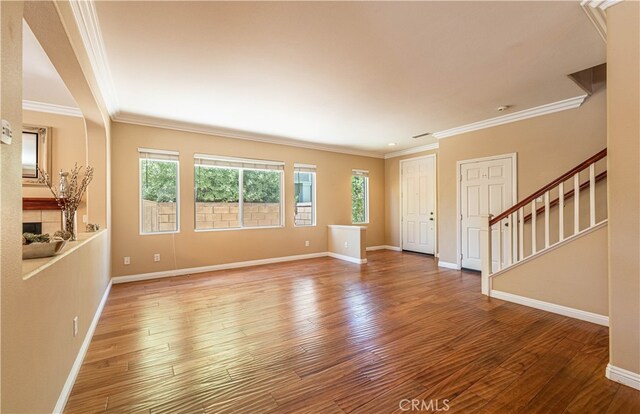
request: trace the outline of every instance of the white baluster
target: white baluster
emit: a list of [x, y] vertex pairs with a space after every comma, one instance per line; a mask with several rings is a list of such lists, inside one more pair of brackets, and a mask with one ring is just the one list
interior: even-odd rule
[[536, 200], [534, 199], [531, 204], [531, 227], [532, 249], [532, 254], [535, 254], [537, 252], [536, 227]]
[[549, 195], [549, 191], [547, 191], [544, 196], [545, 210], [544, 214], [545, 216], [545, 248], [548, 248], [550, 243], [549, 240], [550, 238], [549, 233], [549, 222], [550, 208]]
[[518, 247], [517, 243], [518, 235], [518, 215], [517, 211], [512, 214], [512, 224], [513, 222], [511, 237], [512, 255], [513, 259], [513, 263], [517, 263], [519, 261], [518, 256]]
[[574, 235], [580, 233], [580, 209], [579, 205], [580, 187], [580, 182], [579, 173], [574, 174]]
[[518, 225], [519, 225], [518, 240], [519, 256], [519, 260], [525, 259], [524, 258], [524, 207], [521, 207], [518, 212], [518, 216], [519, 220]]
[[510, 232], [512, 228], [512, 220], [511, 215], [509, 215], [507, 221], [506, 226], [507, 224], [506, 233], [507, 239], [505, 240], [506, 244], [507, 256], [507, 260], [506, 265], [508, 266], [512, 264], [513, 263], [512, 250], [512, 245], [513, 241], [511, 235], [510, 237]]
[[498, 271], [502, 269], [503, 261], [503, 237], [502, 224], [502, 220], [501, 220], [497, 223], [498, 237], [498, 265], [497, 269]]
[[559, 211], [559, 242], [562, 242], [564, 239], [564, 184], [562, 181], [559, 185], [559, 203], [558, 207]]
[[589, 168], [590, 192], [590, 226], [594, 226], [596, 222], [595, 207], [595, 163], [592, 163]]

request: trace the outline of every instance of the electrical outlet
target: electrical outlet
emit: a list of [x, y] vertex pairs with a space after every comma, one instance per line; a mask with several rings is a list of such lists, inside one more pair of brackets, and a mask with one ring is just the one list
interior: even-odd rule
[[12, 142], [12, 130], [11, 126], [9, 122], [5, 120], [2, 120], [2, 133], [0, 139], [1, 142], [5, 144], [11, 144]]
[[348, 248], [348, 242], [344, 242], [344, 247], [347, 248]]
[[131, 259], [130, 261], [130, 257], [126, 256], [128, 257], [124, 257], [124, 265], [130, 265]]
[[309, 241], [305, 241], [305, 246], [308, 247], [310, 246], [310, 242]]
[[88, 214], [87, 216], [86, 214], [82, 216], [82, 222], [85, 224], [89, 223], [88, 222]]
[[74, 337], [78, 335], [78, 316], [75, 316], [73, 319], [73, 335]]
[[160, 254], [154, 254], [154, 262], [159, 262], [160, 260]]

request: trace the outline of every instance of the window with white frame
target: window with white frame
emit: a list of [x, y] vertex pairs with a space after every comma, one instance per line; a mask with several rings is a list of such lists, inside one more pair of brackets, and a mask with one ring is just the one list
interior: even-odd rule
[[140, 196], [140, 234], [172, 233], [179, 231], [179, 152], [139, 148]]
[[295, 226], [316, 226], [316, 203], [315, 199], [316, 187], [316, 166], [305, 164], [294, 164], [294, 188], [295, 210], [294, 222]]
[[368, 171], [360, 170], [353, 170], [351, 179], [352, 195], [352, 223], [356, 224], [369, 223], [369, 191], [368, 187], [369, 183]]
[[195, 230], [216, 230], [264, 227], [283, 227], [283, 183], [284, 162], [255, 160], [213, 156], [201, 154], [195, 154]]

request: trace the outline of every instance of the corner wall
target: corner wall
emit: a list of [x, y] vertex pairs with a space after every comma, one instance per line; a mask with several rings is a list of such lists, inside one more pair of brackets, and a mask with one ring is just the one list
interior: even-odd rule
[[[367, 226], [367, 244], [371, 246], [384, 245], [384, 160], [380, 159], [194, 133], [114, 122], [112, 126], [112, 208], [113, 219], [112, 246], [112, 260], [113, 276], [132, 275], [245, 261], [326, 252], [328, 244], [327, 224], [351, 224], [351, 169], [369, 170], [370, 222]], [[195, 232], [194, 179], [194, 153], [281, 161], [285, 162], [284, 190], [285, 228], [250, 229]], [[176, 234], [139, 235], [139, 147], [180, 151], [180, 232]], [[294, 227], [293, 166], [294, 162], [317, 165], [317, 225], [313, 227]], [[123, 256], [131, 257], [131, 265], [123, 265]], [[161, 255], [161, 262], [153, 262], [155, 252]], [[304, 247], [308, 239], [310, 246]]]
[[624, 1], [607, 9], [608, 103], [609, 249], [610, 362], [615, 367], [635, 373], [638, 387], [640, 384], [640, 120], [640, 3], [633, 1]]

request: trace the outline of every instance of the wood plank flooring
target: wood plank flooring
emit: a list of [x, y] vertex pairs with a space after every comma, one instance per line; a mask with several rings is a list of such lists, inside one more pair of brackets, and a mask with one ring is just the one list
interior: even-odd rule
[[439, 269], [431, 257], [408, 253], [378, 251], [369, 253], [369, 263], [361, 266], [329, 258], [324, 258], [118, 285], [114, 285], [65, 410], [66, 413], [399, 413], [411, 405], [399, 406], [403, 398], [434, 403], [411, 412], [431, 412], [448, 400], [449, 413], [640, 413], [640, 392], [607, 380], [603, 375], [608, 358], [608, 328], [481, 296], [478, 274]]

